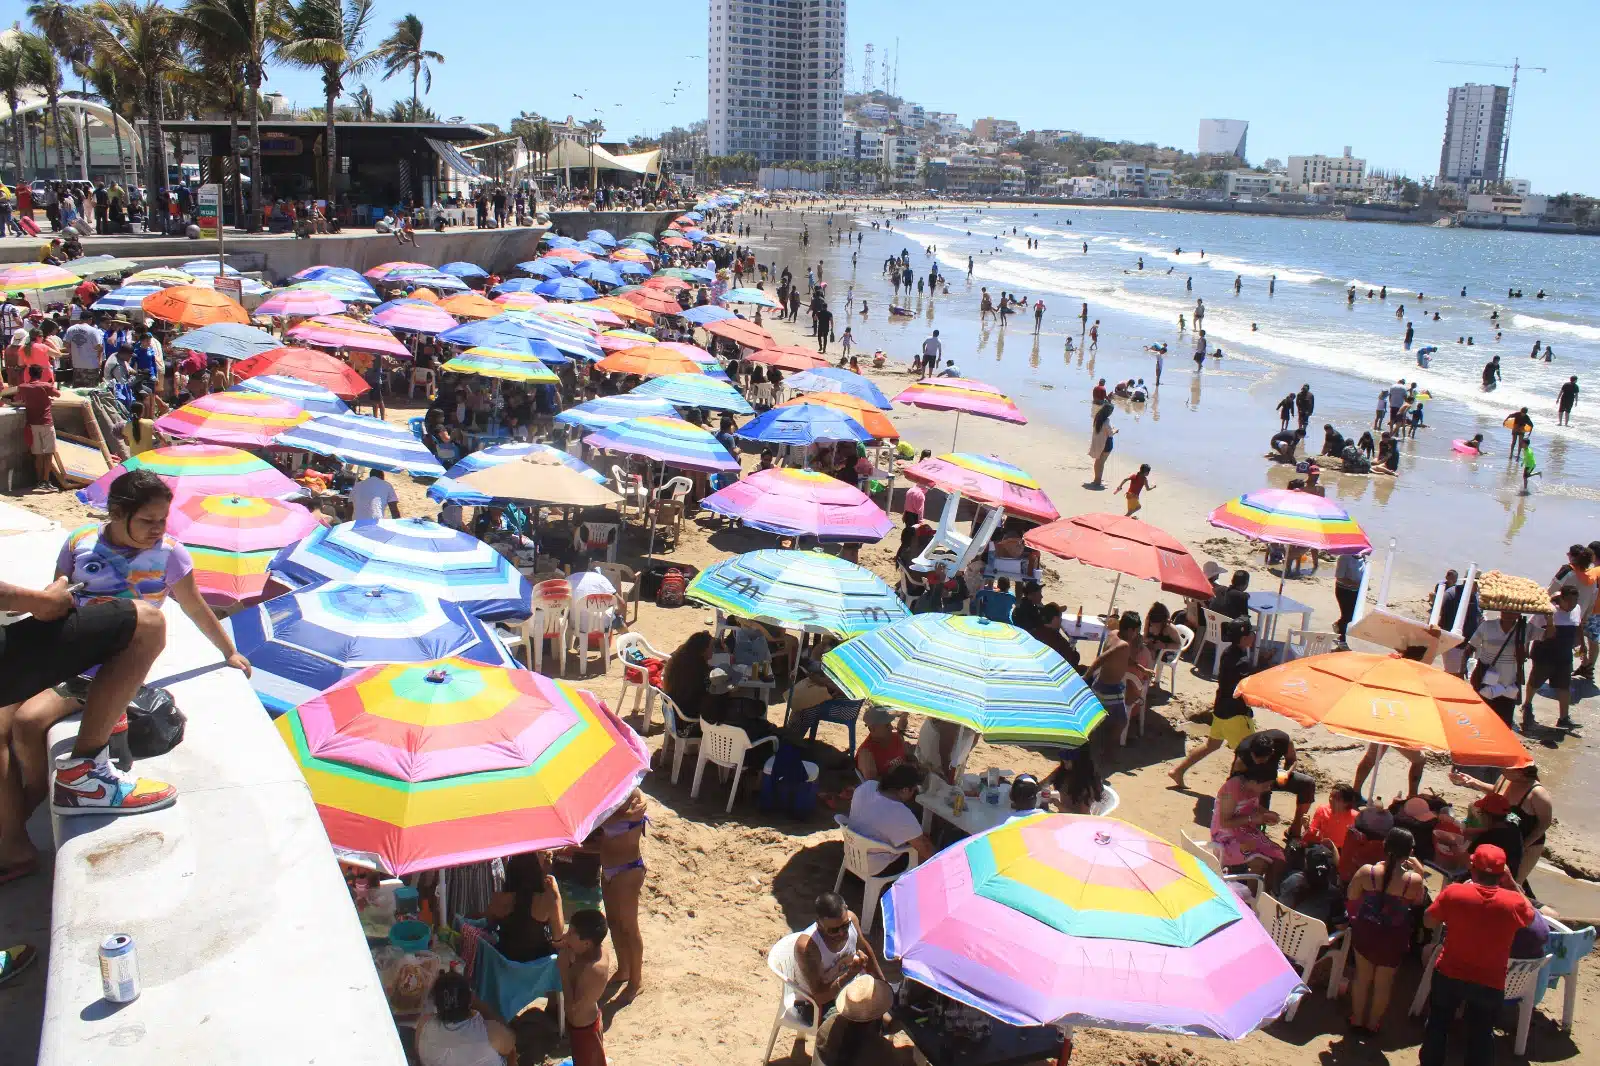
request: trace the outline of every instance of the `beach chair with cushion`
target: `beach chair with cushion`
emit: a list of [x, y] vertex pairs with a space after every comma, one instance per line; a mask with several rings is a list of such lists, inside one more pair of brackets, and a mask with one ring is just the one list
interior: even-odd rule
[[642, 634], [629, 632], [619, 635], [614, 644], [614, 653], [622, 661], [623, 684], [616, 710], [621, 715], [631, 690], [633, 694], [633, 710], [627, 717], [636, 717], [643, 702], [643, 728], [640, 735], [649, 735], [657, 690], [651, 686], [648, 671], [645, 667], [633, 664], [629, 661], [629, 653], [637, 651], [646, 658], [659, 660], [664, 664], [668, 656], [653, 648]]
[[881, 893], [901, 874], [875, 875], [870, 872], [873, 859], [888, 856], [892, 862], [893, 858], [903, 855], [908, 856], [907, 870], [913, 868], [918, 860], [915, 851], [908, 846], [897, 848], [851, 829], [844, 814], [835, 814], [835, 820], [842, 831], [844, 850], [834, 889], [837, 894], [847, 872], [863, 881], [863, 901], [859, 913], [863, 934], [870, 934]]
[[[820, 1004], [803, 989], [796, 954], [797, 943], [801, 933], [795, 932], [787, 935], [778, 941], [768, 953], [768, 968], [781, 980], [780, 999], [762, 1063], [770, 1062], [779, 1032], [785, 1028], [800, 1032], [808, 1043], [815, 1043], [823, 1012]], [[809, 1017], [799, 1008], [803, 1005], [810, 1007]]]
[[698, 797], [705, 767], [709, 763], [724, 769], [733, 769], [733, 779], [725, 811], [730, 813], [738, 793], [746, 754], [750, 749], [770, 744], [776, 750], [778, 743], [778, 736], [769, 736], [752, 743], [747, 732], [738, 726], [702, 723], [698, 759], [691, 789], [691, 799]]
[[[1348, 949], [1348, 931], [1343, 930], [1331, 936], [1325, 923], [1286, 906], [1264, 891], [1256, 895], [1255, 911], [1263, 926], [1276, 944], [1300, 975], [1302, 983], [1309, 985], [1316, 965], [1326, 957], [1334, 961], [1328, 984], [1328, 999], [1336, 999]], [[1283, 1016], [1285, 1021], [1292, 1021], [1299, 1005], [1298, 997], [1289, 1007]]]
[[655, 694], [661, 701], [665, 726], [664, 753], [666, 745], [670, 743], [673, 755], [671, 782], [677, 784], [684, 756], [690, 748], [698, 748], [703, 738], [695, 729], [701, 724], [699, 719], [684, 714], [664, 691], [656, 689]]

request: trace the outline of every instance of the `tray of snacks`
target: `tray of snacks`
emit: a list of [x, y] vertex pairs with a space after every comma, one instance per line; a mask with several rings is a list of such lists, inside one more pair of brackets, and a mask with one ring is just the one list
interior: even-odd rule
[[1543, 586], [1533, 580], [1488, 569], [1477, 577], [1477, 591], [1481, 607], [1486, 610], [1504, 610], [1532, 614], [1550, 614], [1553, 610], [1549, 594]]

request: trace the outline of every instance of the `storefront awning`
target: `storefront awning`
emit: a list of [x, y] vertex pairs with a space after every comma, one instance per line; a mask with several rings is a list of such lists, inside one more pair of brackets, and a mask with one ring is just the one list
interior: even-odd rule
[[470, 180], [481, 180], [483, 176], [476, 166], [453, 145], [433, 138], [425, 138], [426, 142], [450, 170]]

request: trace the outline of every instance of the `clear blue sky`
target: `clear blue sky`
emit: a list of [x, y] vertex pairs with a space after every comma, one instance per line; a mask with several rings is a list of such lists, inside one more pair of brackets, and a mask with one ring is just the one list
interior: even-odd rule
[[[852, 0], [848, 17], [853, 89], [860, 84], [862, 46], [869, 40], [892, 53], [898, 35], [900, 95], [968, 120], [985, 115], [1014, 118], [1026, 128], [1061, 128], [1193, 149], [1199, 118], [1248, 118], [1250, 161], [1303, 153], [1337, 154], [1346, 143], [1370, 165], [1425, 177], [1437, 169], [1448, 86], [1469, 81], [1507, 83], [1510, 71], [1436, 64], [1435, 59], [1522, 61], [1551, 68], [1548, 74], [1526, 72], [1519, 86], [1510, 170], [1544, 192], [1600, 191], [1600, 141], [1592, 133], [1600, 76], [1588, 39], [1593, 8], [1566, 0], [1511, 7], [1471, 0], [1365, 9], [1290, 4], [1233, 10], [1199, 3], [1073, 4], [1036, 0], [989, 5], [943, 1]], [[605, 120], [610, 137], [650, 132], [705, 117], [706, 6], [702, 3], [535, 4], [508, 0], [380, 0], [377, 39], [404, 12], [423, 18], [427, 45], [445, 55], [426, 100], [439, 113], [503, 123], [520, 109]], [[274, 67], [268, 84], [304, 107], [321, 102], [315, 76]], [[409, 95], [409, 86], [398, 79], [370, 84], [381, 102]], [[0, 25], [24, 17], [22, 0], [0, 0]]]

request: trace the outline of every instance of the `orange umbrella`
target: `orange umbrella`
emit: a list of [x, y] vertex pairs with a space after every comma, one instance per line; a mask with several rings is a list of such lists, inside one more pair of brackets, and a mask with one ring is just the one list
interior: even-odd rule
[[611, 311], [627, 321], [646, 326], [654, 325], [654, 315], [624, 297], [610, 296], [588, 302], [592, 306], [604, 308]]
[[440, 298], [434, 290], [426, 287], [418, 287], [407, 294], [407, 298], [421, 300], [432, 303], [438, 303]]
[[1351, 652], [1337, 652], [1297, 659], [1249, 676], [1240, 683], [1235, 693], [1249, 705], [1275, 711], [1302, 725], [1320, 724], [1337, 734], [1405, 749], [1446, 752], [1458, 766], [1522, 767], [1533, 761], [1517, 737], [1467, 681], [1432, 666], [1401, 657]]
[[559, 258], [575, 263], [596, 258], [592, 255], [576, 248], [567, 247], [553, 249], [545, 254], [549, 256]]
[[155, 317], [187, 327], [198, 327], [221, 323], [249, 324], [249, 314], [240, 304], [216, 290], [187, 285], [177, 285], [146, 296], [142, 302], [143, 309]]
[[[800, 346], [791, 345], [779, 346], [764, 346], [760, 350], [752, 353], [745, 357], [747, 361], [778, 367], [785, 370], [797, 372], [828, 367], [832, 365], [828, 359], [820, 354]], [[743, 344], [750, 343], [741, 339], [739, 343]]]
[[900, 434], [890, 419], [873, 404], [852, 395], [836, 392], [819, 392], [806, 394], [777, 405], [783, 407], [810, 404], [828, 407], [841, 412], [858, 422], [877, 440], [899, 439]]
[[[769, 331], [747, 320], [735, 318], [716, 321], [703, 327], [709, 333], [734, 341], [742, 346], [760, 349], [774, 349], [777, 345]], [[828, 365], [825, 359], [821, 363], [812, 365]]]
[[438, 306], [446, 312], [459, 318], [484, 319], [493, 317], [504, 312], [505, 308], [480, 294], [475, 292], [464, 292], [450, 296], [439, 301]]
[[704, 367], [672, 349], [651, 345], [641, 345], [611, 354], [594, 364], [596, 369], [607, 372], [652, 377], [683, 373], [704, 373]]
[[664, 247], [680, 249], [688, 249], [693, 247], [693, 243], [685, 238], [674, 236], [669, 236], [661, 239], [659, 243]]
[[654, 314], [671, 315], [680, 315], [684, 310], [675, 299], [668, 298], [657, 291], [640, 288], [626, 294], [622, 298], [634, 303], [637, 307]]

